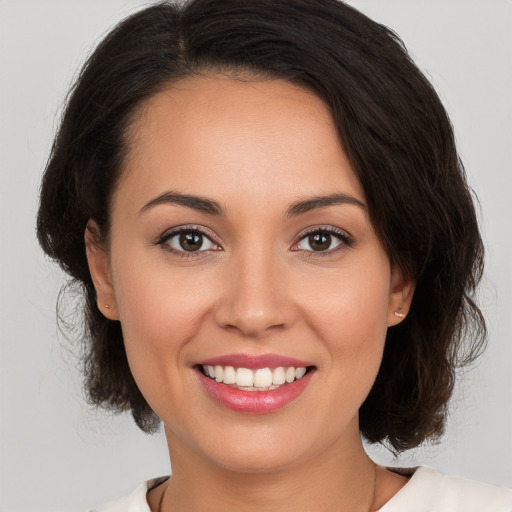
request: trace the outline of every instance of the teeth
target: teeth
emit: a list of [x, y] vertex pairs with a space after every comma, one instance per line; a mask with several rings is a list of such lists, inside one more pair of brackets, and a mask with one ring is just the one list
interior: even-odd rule
[[268, 387], [272, 385], [272, 372], [268, 367], [263, 369], [257, 369], [254, 375], [254, 386], [259, 388]]
[[275, 385], [280, 385], [284, 384], [286, 380], [285, 377], [285, 372], [283, 368], [279, 367], [274, 370], [272, 377], [272, 383]]
[[231, 366], [224, 367], [220, 365], [212, 366], [203, 366], [203, 373], [213, 379], [224, 384], [233, 385], [241, 389], [252, 391], [275, 389], [280, 386], [286, 383], [291, 383], [295, 380], [299, 380], [305, 375], [307, 371], [305, 367], [278, 367], [274, 369], [264, 368], [253, 370], [245, 368], [235, 368]]
[[251, 387], [254, 385], [254, 373], [250, 369], [244, 368], [238, 368], [236, 374], [236, 386]]
[[236, 374], [235, 370], [232, 366], [228, 366], [224, 368], [224, 373], [223, 382], [226, 384], [235, 384], [236, 382]]
[[295, 369], [295, 377], [296, 379], [300, 379], [304, 376], [306, 372], [306, 368], [302, 367], [300, 367]]

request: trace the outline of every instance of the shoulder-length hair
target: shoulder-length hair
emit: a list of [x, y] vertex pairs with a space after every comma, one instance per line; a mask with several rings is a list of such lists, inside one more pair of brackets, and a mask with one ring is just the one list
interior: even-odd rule
[[409, 315], [401, 324], [388, 329], [382, 364], [373, 388], [360, 409], [360, 430], [369, 442], [386, 442], [397, 452], [441, 436], [457, 367], [470, 363], [482, 349], [486, 335], [483, 318], [472, 297], [483, 270], [483, 249], [472, 199], [456, 149], [450, 121], [434, 89], [411, 60], [402, 42], [392, 31], [338, 0], [192, 0], [183, 5], [163, 2], [135, 13], [113, 29], [91, 55], [72, 88], [43, 178], [37, 228], [41, 245], [83, 289], [86, 326], [84, 365], [86, 390], [92, 403], [117, 411], [131, 410], [137, 425], [146, 432], [154, 431], [159, 421], [141, 394], [128, 368], [120, 323], [106, 319], [97, 308], [95, 291], [86, 260], [84, 233], [88, 219], [95, 219], [104, 240], [109, 240], [109, 200], [122, 169], [127, 131], [138, 107], [152, 95], [182, 77], [220, 71], [234, 77], [249, 76], [284, 79], [313, 91], [328, 105], [339, 134], [340, 141], [363, 188], [373, 226], [393, 265], [414, 279], [416, 288]]

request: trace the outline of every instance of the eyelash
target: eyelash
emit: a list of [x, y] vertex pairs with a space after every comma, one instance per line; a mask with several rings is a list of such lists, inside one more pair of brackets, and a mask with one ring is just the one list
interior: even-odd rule
[[[164, 250], [177, 256], [187, 259], [205, 257], [207, 252], [217, 251], [221, 250], [219, 244], [213, 240], [212, 236], [202, 228], [198, 226], [185, 226], [165, 232], [156, 242], [155, 245], [160, 245]], [[297, 252], [301, 251], [309, 254], [309, 257], [324, 257], [332, 255], [347, 247], [350, 248], [354, 246], [354, 240], [348, 233], [339, 229], [330, 226], [326, 227], [319, 226], [302, 233], [298, 236], [298, 241], [293, 244], [291, 250]], [[212, 249], [194, 251], [176, 250], [167, 244], [172, 238], [185, 233], [191, 233], [200, 235], [208, 240], [218, 248]], [[340, 243], [337, 247], [323, 251], [308, 250], [296, 248], [300, 242], [311, 236], [317, 234], [326, 234], [335, 237]]]
[[[213, 249], [198, 251], [192, 251], [178, 250], [171, 247], [168, 243], [171, 239], [181, 234], [198, 234], [208, 240], [217, 247], [220, 246], [213, 239], [212, 235], [207, 232], [202, 228], [198, 226], [183, 226], [166, 232], [158, 239], [155, 245], [159, 245], [166, 251], [176, 256], [188, 259], [191, 258], [196, 258], [205, 257], [207, 252], [211, 252]], [[214, 252], [215, 252], [221, 249], [215, 249]]]
[[327, 227], [317, 226], [300, 234], [297, 242], [293, 244], [292, 251], [301, 251], [301, 249], [294, 249], [301, 241], [313, 235], [320, 234], [326, 234], [332, 236], [337, 239], [340, 243], [337, 247], [323, 251], [306, 250], [302, 250], [303, 252], [308, 253], [308, 257], [327, 257], [337, 253], [342, 250], [353, 247], [355, 242], [353, 238], [346, 232], [337, 228], [331, 226]]

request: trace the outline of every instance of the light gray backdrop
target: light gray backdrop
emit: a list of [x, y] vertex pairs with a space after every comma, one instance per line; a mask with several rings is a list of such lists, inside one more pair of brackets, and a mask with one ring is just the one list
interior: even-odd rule
[[[90, 49], [113, 24], [146, 3], [135, 0], [0, 0], [0, 339], [0, 412], [0, 510], [5, 511], [80, 511], [128, 491], [144, 479], [169, 472], [164, 436], [148, 437], [137, 431], [128, 418], [115, 418], [89, 409], [82, 399], [80, 379], [71, 350], [56, 330], [55, 301], [64, 276], [43, 257], [34, 238], [34, 223], [40, 177], [68, 86]], [[489, 349], [477, 368], [465, 376], [456, 392], [447, 436], [441, 445], [424, 448], [395, 461], [383, 450], [370, 450], [379, 461], [400, 465], [430, 464], [446, 472], [512, 487], [512, 384], [511, 303], [512, 273], [512, 92], [512, 2], [508, 0], [353, 0], [353, 5], [396, 30], [403, 38], [415, 59], [433, 82], [450, 112], [470, 181], [481, 201], [481, 218], [487, 250], [487, 268], [482, 299], [490, 330]]]

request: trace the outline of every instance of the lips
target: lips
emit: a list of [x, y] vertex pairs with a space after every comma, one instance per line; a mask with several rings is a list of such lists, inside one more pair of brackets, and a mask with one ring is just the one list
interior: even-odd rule
[[305, 361], [283, 356], [269, 354], [260, 356], [255, 356], [243, 354], [234, 354], [207, 359], [200, 362], [196, 367], [200, 382], [206, 391], [217, 403], [234, 411], [247, 413], [258, 414], [274, 412], [299, 397], [308, 385], [315, 370], [314, 366]]

